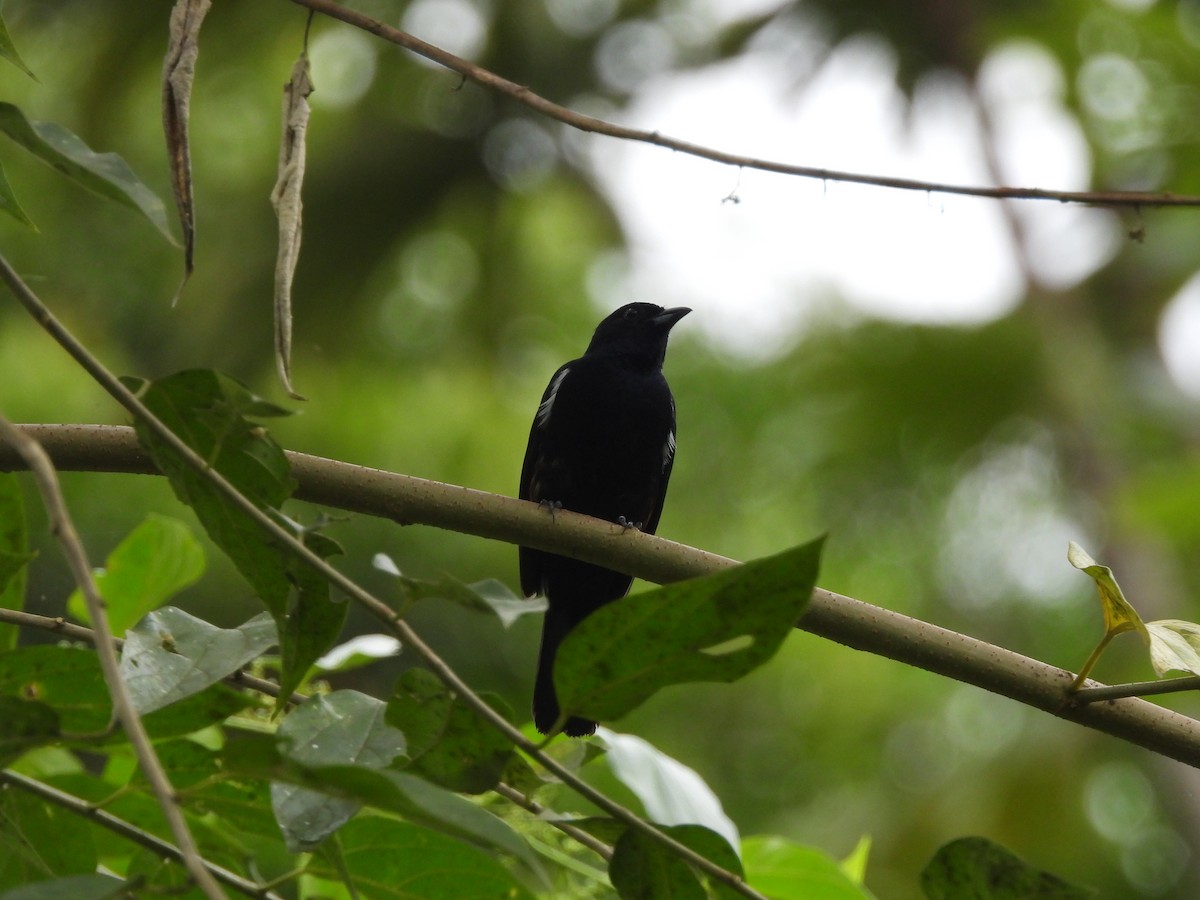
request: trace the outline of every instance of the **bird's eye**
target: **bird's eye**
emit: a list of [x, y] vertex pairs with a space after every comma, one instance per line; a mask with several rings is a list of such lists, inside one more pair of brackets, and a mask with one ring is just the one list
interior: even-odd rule
[[631, 320], [637, 318], [638, 314], [638, 309], [632, 306], [624, 310], [623, 317], [626, 320]]

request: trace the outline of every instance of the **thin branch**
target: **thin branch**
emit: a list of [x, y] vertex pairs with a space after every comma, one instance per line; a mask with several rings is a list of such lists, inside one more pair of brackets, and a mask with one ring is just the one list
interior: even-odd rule
[[592, 850], [607, 861], [611, 861], [613, 850], [609, 845], [565, 820], [547, 817], [552, 811], [502, 781], [494, 788], [495, 792], [566, 834], [582, 845]]
[[1159, 681], [1137, 682], [1081, 688], [1072, 693], [1072, 701], [1082, 704], [1132, 697], [1156, 695], [1200, 690], [1200, 677], [1192, 675]]
[[[0, 783], [4, 783], [61, 807], [106, 829], [160, 856], [183, 863], [183, 854], [178, 847], [80, 798], [9, 769], [0, 769]], [[246, 896], [265, 898], [269, 900], [284, 900], [280, 895], [214, 863], [202, 859], [202, 864], [214, 878]]]
[[[23, 627], [30, 627], [58, 634], [73, 640], [95, 644], [97, 635], [91, 628], [71, 623], [60, 617], [48, 617], [17, 610], [0, 607], [0, 622]], [[243, 687], [273, 697], [279, 697], [279, 684], [240, 670], [225, 677], [224, 682], [234, 687]], [[287, 701], [294, 705], [299, 705], [308, 699], [307, 695], [296, 692]], [[122, 648], [124, 641], [120, 638], [112, 636], [113, 646], [118, 653]]]
[[99, 593], [86, 552], [71, 520], [51, 461], [37, 442], [0, 415], [0, 439], [19, 453], [32, 472], [50, 520], [52, 533], [57, 537], [75, 580], [81, 591], [97, 635], [96, 646], [101, 669], [112, 700], [114, 714], [128, 737], [142, 772], [150, 784], [182, 855], [182, 862], [196, 885], [211, 899], [226, 897], [205, 865], [185, 819], [174, 790], [156, 754], [119, 669], [117, 653], [113, 646], [105, 602]]
[[[0, 623], [12, 624], [21, 627], [31, 627], [61, 635], [71, 640], [95, 643], [95, 634], [93, 630], [84, 626], [74, 624], [61, 617], [50, 617], [33, 614], [18, 610], [0, 608]], [[114, 645], [119, 651], [123, 642], [120, 638], [113, 637]]]
[[[418, 523], [565, 554], [661, 583], [707, 574], [737, 564], [735, 560], [633, 530], [623, 533], [617, 525], [563, 510], [550, 517], [534, 503], [461, 487], [288, 451], [292, 472], [299, 482], [296, 498], [335, 508], [411, 523]], [[976, 639], [889, 610], [818, 588], [797, 627], [837, 642], [988, 690], [1200, 768], [1200, 722], [1147, 702], [1130, 698], [1114, 704], [1078, 704], [1090, 687], [1068, 695], [1069, 672]], [[62, 469], [157, 474], [131, 428], [90, 425], [21, 425], [40, 440]], [[0, 471], [21, 465], [0, 446]]]
[[650, 144], [722, 164], [817, 180], [859, 184], [894, 189], [999, 199], [1052, 201], [1114, 207], [1200, 207], [1200, 196], [1163, 193], [1115, 191], [1059, 191], [1034, 188], [973, 186], [850, 172], [799, 165], [736, 154], [678, 139], [653, 131], [631, 128], [579, 113], [549, 100], [520, 85], [412, 35], [331, 0], [291, 0], [297, 4], [368, 32], [432, 61], [473, 82], [502, 94], [548, 117], [578, 130], [626, 140]]
[[[114, 399], [165, 442], [184, 463], [203, 476], [240, 510], [282, 546], [390, 628], [406, 646], [416, 652], [435, 675], [520, 750], [536, 760], [582, 797], [614, 818], [639, 831], [700, 871], [744, 896], [764, 900], [763, 896], [748, 885], [741, 877], [711, 862], [592, 786], [551, 757], [482, 699], [401, 617], [386, 604], [317, 555], [239, 491], [160, 420], [59, 321], [25, 283], [1, 254], [0, 278], [43, 329]], [[536, 504], [525, 504], [536, 510]]]

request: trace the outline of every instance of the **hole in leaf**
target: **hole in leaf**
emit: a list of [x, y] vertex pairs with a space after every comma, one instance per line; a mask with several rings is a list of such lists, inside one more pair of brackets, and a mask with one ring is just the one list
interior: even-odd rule
[[720, 656], [727, 655], [738, 652], [748, 648], [754, 644], [754, 635], [744, 634], [712, 646], [700, 649], [700, 652], [710, 656]]

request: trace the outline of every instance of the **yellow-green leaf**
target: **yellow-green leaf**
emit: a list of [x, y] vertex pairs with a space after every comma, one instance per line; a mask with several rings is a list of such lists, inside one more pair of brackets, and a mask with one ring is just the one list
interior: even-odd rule
[[1124, 596], [1109, 567], [1099, 565], [1092, 557], [1077, 544], [1071, 540], [1068, 549], [1068, 561], [1075, 567], [1091, 577], [1096, 585], [1104, 617], [1106, 634], [1110, 636], [1128, 631], [1135, 630], [1149, 643], [1150, 637], [1145, 625], [1136, 611]]
[[1178, 670], [1200, 675], [1200, 624], [1182, 620], [1169, 619], [1147, 623], [1151, 661], [1157, 675], [1161, 677], [1169, 671]]

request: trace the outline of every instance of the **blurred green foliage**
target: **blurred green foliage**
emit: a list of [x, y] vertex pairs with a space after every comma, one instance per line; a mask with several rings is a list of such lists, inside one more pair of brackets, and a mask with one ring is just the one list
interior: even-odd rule
[[[660, 534], [740, 559], [769, 554], [829, 531], [821, 586], [946, 625], [1067, 668], [1078, 667], [1101, 630], [1090, 583], [1066, 564], [1066, 539], [1078, 538], [1113, 567], [1144, 616], [1200, 617], [1198, 421], [1195, 404], [1167, 378], [1156, 342], [1162, 308], [1196, 269], [1200, 211], [1142, 211], [1121, 220], [1146, 232], [1087, 280], [1060, 292], [1037, 284], [1005, 318], [974, 328], [929, 327], [833, 315], [796, 335], [791, 350], [768, 360], [733, 359], [681, 328], [667, 363], [680, 414], [679, 453]], [[314, 105], [304, 197], [306, 230], [296, 283], [294, 383], [310, 401], [271, 432], [285, 447], [508, 494], [514, 493], [529, 419], [549, 372], [582, 349], [602, 310], [587, 297], [588, 270], [624, 243], [609, 200], [563, 148], [560, 126], [348, 27], [319, 19], [313, 24]], [[1200, 888], [1194, 772], [979, 691], [796, 633], [773, 664], [734, 685], [668, 689], [616, 727], [638, 733], [702, 773], [745, 834], [772, 832], [845, 856], [865, 833], [873, 840], [866, 882], [881, 898], [917, 897], [917, 874], [939, 845], [966, 834], [987, 835], [1036, 865], [1113, 897], [1196, 896]], [[276, 231], [269, 202], [277, 150], [279, 92], [303, 39], [306, 11], [283, 1], [215, 5], [204, 27], [191, 119], [198, 219], [197, 270], [175, 309], [169, 305], [183, 268], [177, 252], [132, 212], [86, 194], [6, 144], [0, 158], [40, 234], [0, 221], [2, 249], [56, 313], [114, 370], [149, 378], [196, 366], [220, 368], [276, 398], [269, 307]], [[1093, 159], [1095, 187], [1200, 191], [1200, 2], [796, 3], [718, 28], [698, 0], [578, 4], [584, 25], [564, 25], [564, 2], [469, 3], [482, 27], [477, 62], [558, 102], [618, 106], [628, 98], [591, 65], [606, 38], [629, 24], [690, 22], [704, 39], [681, 43], [674, 63], [696, 68], [747, 49], [764, 28], [816, 32], [827, 46], [869, 30], [894, 48], [902, 88], [949, 67], [969, 80], [999, 41], [1030, 40], [1055, 56]], [[0, 98], [120, 155], [165, 198], [169, 195], [158, 104], [168, 5], [107, 0], [9, 0], [4, 19], [36, 81], [0, 64]], [[16, 421], [124, 422], [123, 415], [12, 302], [0, 304], [0, 410]], [[386, 594], [389, 582], [369, 567], [373, 553], [387, 551], [408, 574], [517, 580], [513, 547], [357, 517], [335, 526], [348, 573]], [[453, 609], [418, 608], [412, 621], [471, 682], [527, 707], [537, 628], [526, 620], [510, 633]], [[149, 511], [187, 517], [160, 479], [69, 473], [63, 483], [94, 560], [101, 560]], [[1081, 71], [1101, 53], [1128, 59], [1149, 86], [1134, 118], [1116, 122], [1090, 100]], [[257, 610], [247, 589], [214, 550], [212, 571], [182, 601], [221, 623], [241, 622]], [[31, 609], [61, 614], [71, 585], [29, 497], [41, 554], [30, 574]], [[1149, 677], [1143, 658], [1115, 647], [1097, 674], [1111, 681]], [[355, 8], [393, 23], [420, 4], [363, 0]], [[390, 674], [366, 669], [338, 683], [378, 691]], [[1194, 697], [1162, 701], [1195, 713]], [[548, 158], [533, 178], [521, 166]]]

